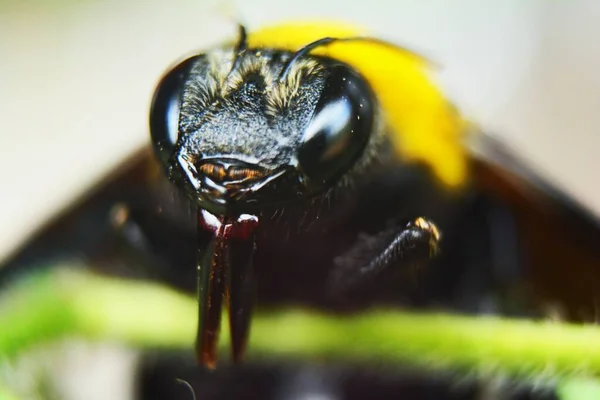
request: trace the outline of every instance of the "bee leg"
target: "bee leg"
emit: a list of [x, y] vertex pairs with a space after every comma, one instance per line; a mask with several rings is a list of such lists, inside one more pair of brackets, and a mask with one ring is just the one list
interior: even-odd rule
[[410, 222], [400, 230], [385, 231], [373, 236], [363, 234], [359, 236], [357, 242], [349, 252], [334, 260], [334, 269], [332, 275], [333, 283], [335, 292], [346, 292], [369, 284], [369, 282], [381, 277], [386, 272], [404, 272], [408, 269], [418, 268], [428, 263], [439, 251], [440, 234], [438, 229], [434, 223], [422, 217], [419, 217]]

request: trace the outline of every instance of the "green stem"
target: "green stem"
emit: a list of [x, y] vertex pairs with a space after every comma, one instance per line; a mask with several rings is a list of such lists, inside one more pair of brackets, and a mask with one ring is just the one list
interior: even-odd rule
[[[600, 331], [599, 327], [487, 317], [472, 317], [443, 314], [424, 314], [395, 311], [375, 311], [356, 316], [340, 317], [299, 310], [289, 310], [281, 312], [258, 313], [253, 321], [249, 356], [291, 357], [345, 360], [365, 363], [374, 362], [403, 363], [431, 369], [490, 376], [500, 375], [526, 379], [555, 379], [600, 377]], [[90, 339], [113, 339], [139, 347], [192, 349], [196, 324], [197, 306], [193, 298], [155, 284], [104, 278], [82, 273], [63, 271], [33, 278], [9, 291], [0, 300], [0, 358], [14, 356], [34, 345], [68, 335], [77, 335]], [[227, 342], [227, 332], [225, 328], [221, 342], [225, 346]]]

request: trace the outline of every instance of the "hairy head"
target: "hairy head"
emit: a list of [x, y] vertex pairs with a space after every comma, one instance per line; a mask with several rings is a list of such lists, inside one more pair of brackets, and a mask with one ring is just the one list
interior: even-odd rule
[[268, 205], [282, 203], [318, 195], [334, 186], [366, 162], [367, 149], [377, 135], [377, 106], [374, 94], [366, 80], [350, 66], [329, 58], [268, 49], [249, 49], [237, 47], [221, 48], [187, 59], [169, 71], [163, 78], [156, 91], [151, 112], [151, 130], [155, 149], [171, 179], [197, 202], [198, 206], [219, 214], [246, 212]]

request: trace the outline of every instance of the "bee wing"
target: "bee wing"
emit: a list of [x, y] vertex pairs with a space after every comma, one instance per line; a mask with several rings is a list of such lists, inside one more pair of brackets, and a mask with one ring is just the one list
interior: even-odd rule
[[[74, 264], [114, 275], [161, 280], [192, 290], [195, 279], [195, 210], [183, 196], [173, 188], [163, 175], [159, 165], [149, 148], [144, 148], [133, 154], [127, 161], [110, 172], [90, 190], [68, 205], [56, 216], [46, 223], [11, 255], [0, 263], [0, 287], [21, 275], [35, 269]], [[181, 272], [190, 270], [187, 274]]]
[[506, 204], [512, 211], [515, 217], [520, 244], [525, 252], [525, 265], [529, 266], [527, 272], [534, 290], [541, 298], [551, 302], [555, 301], [568, 310], [569, 317], [575, 319], [587, 319], [596, 312], [597, 302], [600, 298], [600, 220], [588, 209], [537, 173], [504, 144], [491, 136], [484, 134], [477, 134], [469, 143], [473, 164], [473, 178], [478, 189]]

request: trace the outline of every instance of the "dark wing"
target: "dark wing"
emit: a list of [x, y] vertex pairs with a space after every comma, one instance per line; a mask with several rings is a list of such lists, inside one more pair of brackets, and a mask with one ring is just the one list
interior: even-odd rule
[[480, 134], [470, 142], [473, 158], [475, 184], [483, 192], [505, 203], [513, 212], [517, 226], [518, 237], [524, 259], [523, 263], [536, 297], [552, 304], [560, 306], [569, 319], [590, 321], [597, 314], [600, 298], [600, 221], [597, 216], [546, 180], [514, 155], [507, 146], [488, 135]]
[[78, 265], [102, 272], [125, 277], [150, 279], [164, 281], [193, 291], [195, 281], [195, 211], [183, 196], [178, 193], [164, 177], [150, 150], [146, 148], [134, 154], [125, 162], [106, 175], [104, 179], [44, 226], [6, 260], [0, 263], [0, 287], [33, 269], [48, 268], [58, 265]]

